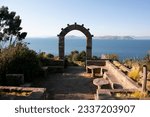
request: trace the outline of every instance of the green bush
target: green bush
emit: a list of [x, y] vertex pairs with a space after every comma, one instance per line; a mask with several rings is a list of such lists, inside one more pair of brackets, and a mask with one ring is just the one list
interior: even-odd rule
[[86, 59], [86, 52], [84, 51], [78, 52], [80, 51], [75, 50], [71, 52], [66, 58], [69, 62], [82, 61], [83, 63]]
[[42, 52], [37, 55], [39, 60], [40, 60], [41, 67], [42, 66], [47, 66], [51, 65], [54, 60], [54, 55], [50, 54], [46, 54], [45, 52]]
[[35, 78], [36, 78], [37, 74], [38, 76], [41, 70], [40, 64], [39, 60], [35, 51], [31, 50], [24, 45], [20, 44], [15, 45], [17, 46], [11, 46], [2, 50], [0, 54], [0, 77], [4, 79], [6, 74], [24, 74], [25, 78], [25, 81], [31, 81]]
[[94, 57], [93, 55], [92, 60], [99, 60], [99, 57], [95, 56]]
[[86, 60], [86, 52], [85, 51], [81, 51], [79, 54], [79, 60], [83, 62], [84, 61]]

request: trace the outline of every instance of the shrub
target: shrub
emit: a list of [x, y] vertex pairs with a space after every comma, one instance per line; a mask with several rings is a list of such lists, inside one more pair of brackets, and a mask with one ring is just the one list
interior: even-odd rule
[[147, 92], [143, 92], [137, 91], [133, 93], [132, 92], [131, 97], [136, 98], [141, 98], [139, 99], [143, 98], [148, 97], [148, 93]]
[[11, 46], [2, 50], [2, 52], [0, 54], [0, 77], [5, 78], [5, 74], [24, 74], [25, 78], [25, 81], [32, 81], [38, 74], [40, 70], [40, 67], [39, 60], [35, 51], [31, 50], [29, 50], [26, 46], [21, 44], [17, 44], [16, 46]]
[[106, 54], [104, 55], [106, 59], [110, 59], [117, 60], [119, 59], [119, 56], [116, 54]]
[[83, 63], [86, 59], [86, 52], [84, 51], [79, 52], [76, 50], [75, 50], [70, 53], [72, 54], [70, 54], [66, 57], [69, 62], [82, 61]]
[[101, 59], [97, 56], [94, 56], [93, 55], [92, 60], [98, 60]]
[[86, 52], [85, 51], [81, 51], [79, 54], [79, 59], [78, 60], [83, 62], [84, 61], [86, 60]]
[[54, 58], [54, 55], [50, 53], [48, 55], [47, 53], [47, 58]]
[[132, 67], [133, 60], [131, 59], [128, 59], [124, 60], [123, 64], [127, 67], [130, 68]]
[[133, 67], [129, 73], [128, 74], [129, 77], [136, 81], [138, 81], [140, 77], [140, 68], [138, 67]]
[[54, 60], [54, 55], [50, 54], [46, 54], [45, 52], [42, 52], [37, 55], [40, 61], [41, 66], [47, 66], [51, 65], [51, 64]]

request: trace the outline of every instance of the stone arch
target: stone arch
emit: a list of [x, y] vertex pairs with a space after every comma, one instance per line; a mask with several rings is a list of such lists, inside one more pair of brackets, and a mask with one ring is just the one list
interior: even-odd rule
[[65, 54], [64, 50], [65, 42], [64, 44], [65, 35], [71, 31], [73, 30], [77, 30], [82, 32], [86, 37], [86, 58], [87, 60], [91, 59], [92, 55], [92, 39], [93, 35], [90, 34], [92, 33], [90, 33], [88, 28], [87, 30], [84, 26], [84, 24], [80, 25], [76, 23], [71, 25], [68, 24], [67, 27], [63, 29], [62, 27], [61, 31], [62, 30], [58, 36], [59, 38], [59, 59], [64, 59], [64, 52]]

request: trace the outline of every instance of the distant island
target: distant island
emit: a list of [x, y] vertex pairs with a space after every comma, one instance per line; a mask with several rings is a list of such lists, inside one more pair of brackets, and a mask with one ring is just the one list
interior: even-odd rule
[[94, 39], [108, 40], [133, 40], [136, 39], [130, 36], [95, 36]]
[[[94, 36], [93, 39], [102, 40], [150, 40], [150, 36], [113, 36], [109, 35], [107, 36]], [[68, 35], [64, 38], [69, 39], [84, 39], [87, 37], [83, 36], [69, 35]], [[53, 39], [57, 39], [59, 37], [55, 36], [51, 36], [47, 37], [29, 37], [27, 38], [39, 39], [43, 38], [44, 39], [49, 39], [49, 38]]]
[[[133, 40], [136, 39], [130, 36], [94, 36], [93, 39], [107, 40]], [[86, 37], [83, 36], [78, 36], [72, 35], [68, 35], [67, 38], [76, 39], [81, 39]]]

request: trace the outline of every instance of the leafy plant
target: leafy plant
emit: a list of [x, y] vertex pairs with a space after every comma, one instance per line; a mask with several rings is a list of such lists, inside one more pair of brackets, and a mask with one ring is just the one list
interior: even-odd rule
[[66, 57], [69, 62], [82, 61], [83, 63], [86, 59], [86, 52], [84, 51], [78, 52], [80, 51], [75, 50], [73, 51]]
[[[18, 43], [19, 42], [21, 42], [24, 38], [25, 40], [25, 38], [27, 34], [26, 32], [21, 32], [22, 28], [20, 25], [21, 25], [21, 21], [20, 16], [16, 16], [16, 12], [12, 11], [10, 13], [8, 7], [2, 6], [0, 9], [0, 49], [2, 49], [5, 44], [6, 47], [6, 44], [10, 45], [14, 45]], [[7, 43], [8, 41], [9, 43], [9, 44]]]
[[37, 55], [39, 59], [42, 66], [47, 66], [51, 65], [52, 61], [53, 62], [54, 57], [55, 56], [49, 53], [49, 54], [44, 53], [46, 52], [42, 52]]

